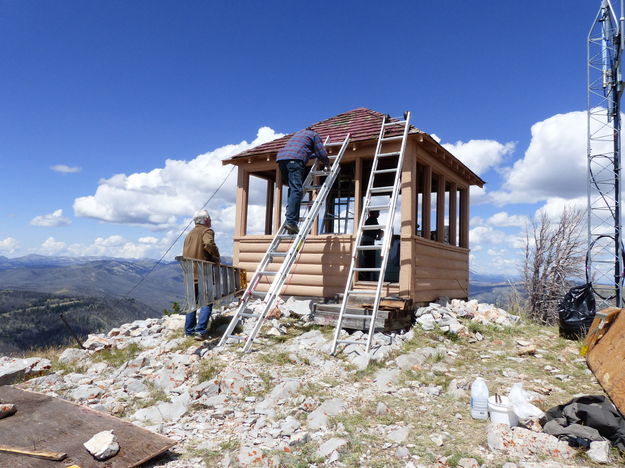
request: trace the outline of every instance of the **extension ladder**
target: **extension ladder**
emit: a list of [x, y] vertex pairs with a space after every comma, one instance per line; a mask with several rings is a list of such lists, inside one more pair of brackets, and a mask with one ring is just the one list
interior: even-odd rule
[[[363, 344], [356, 341], [339, 339], [343, 319], [352, 318], [370, 320], [366, 348], [366, 352], [370, 351], [388, 259], [390, 249], [394, 217], [400, 187], [401, 173], [409, 128], [410, 112], [405, 112], [403, 120], [395, 119], [391, 120], [387, 115], [383, 118], [362, 210], [352, 254], [351, 264], [335, 330], [331, 355], [336, 354], [338, 343], [355, 344]], [[346, 313], [350, 297], [360, 295], [374, 295], [373, 308], [370, 314], [351, 309]], [[358, 272], [368, 272], [379, 273], [376, 289], [353, 289], [353, 283]], [[360, 253], [365, 251], [380, 251], [381, 261], [380, 267], [364, 267], [357, 264]], [[369, 230], [373, 231], [382, 229], [384, 233], [381, 245], [370, 245], [362, 243], [363, 231]], [[386, 224], [365, 225], [366, 218], [370, 211], [387, 212]], [[394, 184], [389, 186], [375, 186], [376, 176], [394, 173]], [[402, 135], [384, 136], [388, 129], [399, 125], [404, 126]], [[372, 196], [382, 196], [386, 194], [390, 195], [390, 203], [376, 204], [372, 203]], [[396, 143], [401, 142], [399, 151], [382, 152], [382, 147], [387, 143]], [[396, 160], [396, 164], [389, 168], [378, 169], [379, 161], [384, 160], [391, 161]]]
[[[326, 140], [325, 146], [341, 146], [337, 156], [329, 156], [332, 164], [331, 170], [319, 170], [320, 162], [316, 159], [303, 184], [304, 195], [309, 194], [309, 200], [302, 200], [300, 209], [305, 210], [305, 216], [300, 216], [299, 231], [296, 235], [288, 234], [285, 228], [286, 221], [283, 221], [277, 234], [274, 238], [246, 288], [236, 312], [217, 346], [221, 346], [231, 339], [241, 341], [246, 340], [242, 352], [248, 352], [267, 315], [271, 310], [300, 252], [317, 216], [331, 189], [340, 171], [340, 163], [349, 143], [350, 133], [343, 142], [331, 144]], [[232, 334], [240, 320], [247, 318], [255, 319], [255, 323], [249, 337]], [[263, 303], [262, 312], [258, 313], [246, 312], [247, 305], [252, 297], [263, 297]], [[270, 277], [274, 278], [267, 292], [256, 291], [261, 279]], [[282, 241], [292, 241], [289, 248], [286, 252], [279, 252], [278, 249]], [[276, 272], [268, 269], [270, 264], [278, 264], [273, 261], [280, 258], [284, 259]], [[314, 184], [316, 177], [325, 177], [324, 183], [320, 185]], [[313, 194], [318, 190], [316, 196]]]

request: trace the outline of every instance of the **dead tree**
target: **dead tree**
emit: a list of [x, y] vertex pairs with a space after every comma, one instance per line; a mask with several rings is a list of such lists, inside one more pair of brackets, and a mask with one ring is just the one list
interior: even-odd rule
[[565, 208], [559, 220], [552, 223], [546, 213], [542, 212], [526, 228], [525, 256], [522, 266], [522, 273], [524, 285], [527, 295], [527, 308], [530, 318], [538, 323], [551, 324], [556, 322], [558, 318], [557, 306], [563, 296], [573, 284], [574, 280], [583, 277], [584, 267], [584, 237], [582, 232], [584, 213], [581, 209]]

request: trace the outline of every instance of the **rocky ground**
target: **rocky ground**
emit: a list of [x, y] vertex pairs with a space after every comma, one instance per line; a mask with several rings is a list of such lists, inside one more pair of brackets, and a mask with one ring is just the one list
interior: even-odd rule
[[[320, 467], [499, 467], [512, 468], [600, 466], [624, 466], [624, 459], [605, 445], [589, 453], [574, 449], [539, 430], [498, 425], [470, 418], [470, 384], [477, 375], [487, 380], [491, 393], [506, 394], [514, 383], [521, 382], [543, 411], [581, 394], [604, 393], [579, 355], [579, 343], [559, 339], [556, 329], [535, 326], [490, 305], [454, 301], [446, 307], [435, 304], [418, 310], [415, 327], [405, 333], [375, 335], [373, 353], [364, 353], [364, 345], [344, 345], [336, 357], [329, 356], [333, 329], [317, 326], [310, 319], [309, 302], [290, 300], [280, 306], [279, 318], [269, 321], [250, 353], [242, 354], [240, 344], [216, 348], [219, 333], [232, 309], [227, 309], [213, 321], [214, 339], [201, 342], [182, 336], [183, 316], [137, 321], [89, 338], [85, 350], [70, 348], [57, 355], [32, 357], [28, 360], [0, 359], [0, 384], [3, 368], [19, 369], [23, 380], [19, 387], [61, 397], [120, 417], [179, 441], [171, 451], [147, 465], [151, 467], [251, 466]], [[349, 339], [365, 341], [361, 331]], [[29, 378], [50, 368], [49, 373]]]

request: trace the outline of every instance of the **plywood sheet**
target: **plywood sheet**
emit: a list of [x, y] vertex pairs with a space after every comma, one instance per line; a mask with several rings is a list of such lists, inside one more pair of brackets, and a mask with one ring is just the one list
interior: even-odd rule
[[[625, 313], [620, 313], [616, 319], [610, 324], [607, 330], [588, 352], [586, 356], [587, 362], [597, 379], [613, 402], [622, 414], [625, 414], [625, 367], [623, 363], [625, 359]], [[592, 333], [592, 326], [589, 333]]]
[[[14, 415], [0, 420], [0, 439], [3, 445], [15, 446], [38, 451], [64, 452], [69, 456], [62, 461], [56, 462], [18, 455], [0, 452], [0, 467], [66, 467], [73, 464], [85, 468], [97, 467], [118, 468], [135, 467], [166, 451], [175, 444], [173, 440], [149, 431], [117, 418], [53, 397], [8, 386], [0, 386], [0, 401], [14, 403], [19, 410]], [[97, 462], [82, 445], [95, 434], [105, 430], [113, 430], [120, 445], [120, 451], [115, 457], [103, 462]]]

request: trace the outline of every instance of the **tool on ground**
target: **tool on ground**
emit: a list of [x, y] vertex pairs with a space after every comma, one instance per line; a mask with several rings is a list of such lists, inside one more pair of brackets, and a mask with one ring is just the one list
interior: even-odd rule
[[[330, 170], [324, 170], [320, 162], [316, 159], [303, 184], [304, 196], [309, 193], [309, 199], [301, 201], [301, 209], [305, 211], [298, 224], [299, 232], [295, 235], [287, 233], [285, 226], [287, 221], [283, 222], [251, 279], [241, 299], [237, 310], [218, 345], [222, 346], [230, 340], [246, 341], [242, 351], [248, 352], [267, 315], [272, 309], [292, 268], [296, 261], [315, 220], [331, 189], [340, 171], [340, 163], [350, 141], [349, 133], [342, 143], [325, 143], [325, 147], [340, 146], [337, 156], [328, 156], [332, 162]], [[232, 334], [239, 322], [246, 318], [251, 318], [255, 320], [254, 327], [248, 336]], [[262, 312], [247, 312], [247, 305], [252, 297], [263, 298]], [[261, 279], [268, 279], [272, 277], [273, 281], [266, 292], [261, 292], [256, 290], [260, 283]], [[290, 246], [286, 252], [278, 250], [283, 241], [291, 241]], [[320, 186], [314, 182], [319, 177], [325, 177], [324, 181]], [[276, 265], [277, 269], [269, 269], [270, 265]], [[275, 259], [283, 259], [281, 264], [277, 263]]]
[[[339, 339], [343, 318], [353, 318], [369, 320], [368, 335], [366, 345], [366, 352], [370, 350], [387, 266], [391, 243], [393, 224], [398, 195], [400, 190], [401, 174], [408, 134], [410, 127], [410, 112], [406, 112], [403, 119], [393, 119], [388, 116], [383, 118], [373, 161], [362, 212], [360, 218], [352, 255], [350, 268], [336, 325], [332, 349], [332, 354], [336, 354], [338, 343], [363, 344], [352, 340], [343, 340]], [[373, 306], [370, 312], [357, 313], [351, 310], [347, 313], [350, 297], [360, 295], [370, 295], [374, 296]], [[355, 290], [353, 286], [358, 272], [369, 272], [378, 274], [377, 286], [373, 289], [361, 289]], [[379, 267], [364, 267], [358, 264], [361, 251], [380, 251], [381, 263]], [[375, 231], [384, 229], [384, 234], [380, 245], [363, 244], [363, 231]], [[371, 211], [387, 212], [385, 225], [377, 224], [366, 225], [365, 221]], [[386, 195], [390, 196], [389, 202], [380, 204], [372, 202], [372, 197], [379, 197]], [[389, 130], [396, 129], [400, 125], [404, 126], [402, 135], [385, 136]], [[394, 181], [392, 185], [381, 185], [384, 177], [394, 173]], [[399, 151], [383, 151], [391, 144], [401, 142]]]
[[29, 456], [48, 460], [57, 461], [61, 461], [67, 457], [67, 453], [57, 452], [39, 451], [35, 451], [24, 448], [4, 445], [0, 445], [0, 451], [10, 453]]

